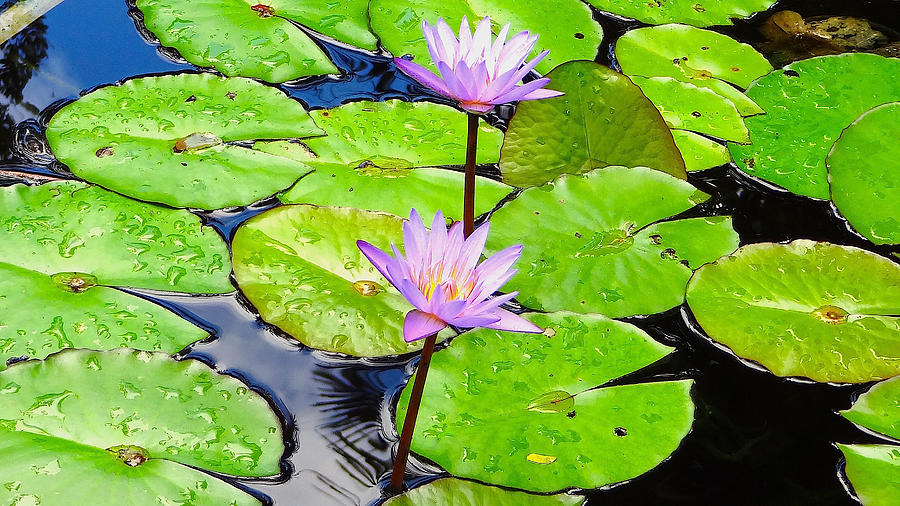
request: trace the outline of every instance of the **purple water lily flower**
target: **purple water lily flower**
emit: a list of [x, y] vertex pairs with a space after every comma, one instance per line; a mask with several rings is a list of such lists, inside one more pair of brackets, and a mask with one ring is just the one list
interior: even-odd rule
[[356, 242], [360, 250], [389, 282], [398, 289], [415, 308], [406, 314], [403, 329], [405, 341], [412, 342], [438, 332], [450, 324], [462, 328], [480, 327], [519, 332], [539, 333], [543, 330], [512, 312], [502, 309], [500, 305], [514, 298], [518, 291], [491, 298], [492, 294], [506, 283], [518, 271], [511, 266], [518, 260], [522, 250], [522, 245], [511, 246], [495, 254], [477, 266], [488, 234], [489, 224], [484, 224], [465, 240], [460, 222], [453, 223], [448, 233], [442, 212], [436, 212], [430, 232], [426, 229], [416, 210], [412, 209], [408, 221], [403, 224], [405, 258], [392, 243], [393, 256], [362, 240]]
[[483, 18], [473, 34], [470, 30], [468, 20], [463, 16], [458, 39], [446, 22], [439, 18], [434, 27], [423, 20], [422, 27], [432, 60], [440, 73], [440, 77], [423, 66], [401, 58], [394, 59], [397, 66], [425, 86], [447, 97], [457, 100], [463, 109], [476, 113], [486, 113], [496, 105], [519, 100], [534, 100], [563, 95], [558, 91], [542, 89], [550, 80], [546, 78], [537, 79], [521, 86], [516, 85], [550, 52], [546, 49], [529, 62], [524, 63], [539, 37], [524, 30], [506, 41], [510, 26], [506, 24], [492, 43], [490, 17]]

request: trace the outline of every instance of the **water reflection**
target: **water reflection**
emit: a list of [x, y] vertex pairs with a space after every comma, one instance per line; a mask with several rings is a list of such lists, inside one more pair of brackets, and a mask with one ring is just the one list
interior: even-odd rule
[[32, 76], [47, 55], [48, 44], [46, 35], [47, 25], [40, 18], [0, 46], [0, 156], [4, 160], [9, 160], [14, 139], [13, 133], [16, 123], [13, 112], [14, 109], [21, 109], [27, 114], [37, 115], [40, 109], [25, 99], [24, 90]]

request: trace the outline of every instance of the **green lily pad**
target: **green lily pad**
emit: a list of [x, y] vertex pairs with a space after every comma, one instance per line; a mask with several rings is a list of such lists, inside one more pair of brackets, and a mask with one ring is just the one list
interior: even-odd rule
[[404, 315], [413, 308], [380, 274], [356, 247], [358, 238], [389, 252], [391, 243], [402, 245], [401, 219], [395, 216], [352, 209], [290, 205], [275, 208], [249, 220], [236, 231], [232, 246], [235, 277], [242, 292], [257, 309], [262, 318], [312, 348], [358, 356], [382, 356], [411, 352], [421, 348], [423, 342], [405, 343], [402, 334]]
[[859, 397], [850, 409], [840, 412], [844, 417], [855, 423], [873, 431], [883, 434], [896, 440], [900, 440], [900, 393], [900, 376], [876, 384], [868, 391]]
[[258, 78], [268, 82], [279, 83], [306, 76], [337, 73], [338, 70], [316, 43], [291, 21], [303, 24], [310, 22], [313, 29], [323, 29], [326, 34], [348, 39], [374, 49], [375, 40], [365, 29], [365, 3], [360, 0], [333, 3], [319, 2], [312, 0], [267, 0], [264, 5], [242, 0], [226, 0], [214, 2], [193, 2], [186, 0], [136, 0], [136, 6], [143, 14], [144, 24], [159, 40], [162, 45], [174, 48], [190, 63], [203, 67], [212, 67], [227, 76], [240, 76]]
[[128, 80], [120, 85], [103, 87], [62, 108], [50, 121], [46, 134], [55, 155], [78, 176], [120, 193], [143, 200], [164, 203], [171, 206], [210, 209], [249, 204], [285, 188], [310, 171], [310, 167], [295, 160], [235, 143], [256, 140], [315, 136], [323, 134], [300, 104], [280, 91], [248, 79], [219, 77], [209, 74], [179, 74]]
[[518, 264], [519, 272], [505, 287], [521, 291], [518, 300], [528, 307], [547, 311], [564, 310], [601, 313], [611, 317], [623, 317], [664, 311], [683, 303], [685, 286], [696, 268], [734, 250], [738, 245], [738, 237], [732, 228], [730, 218], [723, 216], [662, 221], [706, 200], [708, 196], [682, 180], [647, 168], [610, 167], [579, 176], [564, 176], [545, 186], [528, 189], [493, 214], [491, 231], [487, 245], [488, 250], [496, 251], [509, 244], [524, 243], [524, 250]]
[[60, 273], [82, 273], [95, 277], [100, 285], [196, 293], [226, 293], [234, 290], [229, 280], [230, 268], [227, 247], [213, 229], [201, 225], [200, 218], [186, 211], [170, 209], [138, 202], [96, 187], [76, 182], [50, 182], [37, 186], [14, 185], [0, 189], [0, 262], [10, 263], [51, 276]]
[[708, 89], [667, 77], [646, 78], [634, 76], [632, 80], [657, 107], [670, 128], [693, 131], [706, 134], [720, 139], [738, 142], [749, 142], [749, 134], [741, 115], [731, 101]]
[[[412, 442], [412, 450], [430, 459], [454, 475], [509, 487], [542, 492], [556, 491], [570, 487], [593, 488], [634, 478], [655, 467], [675, 450], [693, 423], [693, 406], [690, 396], [691, 381], [669, 381], [594, 388], [607, 382], [641, 368], [667, 355], [672, 350], [656, 342], [637, 327], [598, 315], [578, 315], [571, 313], [528, 314], [524, 317], [545, 329], [544, 334], [530, 335], [480, 329], [460, 335], [447, 348], [434, 354]], [[411, 391], [411, 380], [398, 401], [397, 420], [403, 420]]]
[[[283, 448], [281, 423], [266, 401], [236, 379], [220, 375], [197, 360], [176, 361], [164, 354], [122, 349], [113, 351], [65, 350], [42, 361], [22, 362], [0, 372], [0, 469], [6, 487], [0, 487], [0, 500], [11, 504], [16, 497], [35, 498], [40, 505], [94, 504], [138, 504], [195, 502], [206, 504], [259, 504], [255, 499], [198, 469], [236, 476], [257, 477], [278, 475]], [[91, 497], [85, 502], [76, 502], [75, 497]]]
[[843, 130], [862, 114], [878, 105], [900, 100], [900, 80], [895, 79], [900, 72], [900, 60], [862, 53], [818, 57], [793, 63], [760, 79], [746, 93], [765, 110], [767, 114], [747, 119], [752, 141], [750, 145], [729, 145], [730, 151], [739, 168], [749, 174], [778, 185], [794, 193], [820, 199], [830, 199], [825, 158]]
[[[411, 208], [415, 208], [422, 216], [433, 216], [437, 210], [442, 210], [446, 217], [460, 220], [462, 216], [462, 201], [464, 185], [464, 174], [450, 170], [434, 168], [400, 169], [384, 169], [375, 167], [351, 168], [341, 165], [335, 165], [329, 169], [323, 166], [302, 179], [291, 189], [280, 196], [281, 201], [287, 203], [305, 203], [323, 206], [347, 206], [366, 210], [387, 212], [402, 217], [408, 216]], [[488, 212], [504, 197], [512, 192], [513, 188], [487, 178], [476, 177], [475, 216]]]
[[715, 25], [732, 25], [732, 19], [747, 18], [758, 12], [765, 11], [778, 0], [707, 0], [703, 1], [689, 0], [642, 1], [628, 0], [588, 0], [590, 4], [601, 10], [630, 18], [636, 19], [648, 24], [681, 23], [701, 27]]
[[687, 301], [698, 323], [711, 338], [728, 347], [740, 357], [758, 362], [778, 376], [802, 376], [821, 382], [868, 382], [900, 374], [900, 316], [900, 267], [889, 260], [861, 249], [798, 239], [786, 245], [767, 243], [744, 246], [733, 255], [701, 268], [696, 272], [687, 289]]
[[600, 25], [594, 22], [590, 8], [579, 0], [546, 0], [523, 9], [516, 0], [447, 0], [440, 2], [428, 0], [372, 0], [369, 5], [371, 25], [384, 47], [397, 56], [412, 55], [416, 63], [434, 69], [421, 28], [422, 20], [434, 24], [440, 17], [449, 23], [457, 35], [460, 21], [465, 15], [473, 27], [483, 16], [490, 16], [495, 36], [503, 24], [511, 23], [509, 37], [524, 29], [540, 36], [531, 57], [546, 49], [550, 51], [549, 55], [537, 65], [536, 70], [544, 74], [563, 62], [582, 59], [592, 60], [596, 57], [603, 33]]
[[700, 87], [707, 88], [732, 101], [741, 115], [746, 116], [764, 112], [757, 104], [732, 85], [745, 89], [756, 79], [770, 72], [773, 68], [764, 57], [750, 46], [715, 32], [683, 25], [671, 24], [655, 27], [641, 28], [627, 32], [616, 42], [615, 53], [623, 72], [629, 76], [656, 77], [670, 77]]
[[673, 130], [672, 134], [676, 144], [680, 151], [684, 160], [688, 172], [703, 170], [726, 164], [731, 162], [731, 157], [726, 147], [698, 134], [692, 132], [677, 130]]
[[562, 65], [546, 76], [552, 80], [548, 87], [566, 93], [560, 97], [520, 103], [510, 123], [501, 152], [500, 170], [506, 183], [521, 187], [541, 185], [565, 173], [581, 173], [612, 165], [645, 166], [686, 179], [684, 162], [667, 126], [657, 109], [628, 78], [601, 65], [591, 62], [573, 62]]
[[900, 447], [889, 445], [847, 445], [837, 444], [838, 448], [842, 451], [846, 460], [845, 472], [860, 502], [865, 506], [888, 506], [900, 502]]
[[443, 478], [415, 488], [401, 495], [392, 498], [385, 502], [383, 506], [430, 506], [441, 505], [468, 506], [561, 506], [576, 506], [584, 503], [584, 497], [573, 496], [560, 494], [551, 496], [536, 495], [515, 491], [511, 491], [484, 485], [469, 481], [450, 478]]
[[4, 369], [7, 359], [24, 356], [41, 359], [64, 348], [109, 349], [119, 347], [127, 347], [151, 351], [162, 351], [171, 354], [179, 351], [189, 344], [207, 337], [207, 333], [160, 306], [117, 290], [102, 286], [94, 286], [90, 276], [67, 273], [53, 277], [5, 263], [0, 263], [0, 369]]
[[[362, 101], [349, 103], [332, 109], [312, 111], [310, 114], [317, 124], [325, 130], [327, 136], [303, 141], [316, 156], [308, 163], [342, 163], [350, 166], [371, 165], [384, 168], [406, 168], [441, 165], [461, 165], [465, 164], [467, 135], [467, 118], [465, 114], [449, 106], [425, 102], [416, 103], [396, 100], [381, 102]], [[504, 133], [481, 120], [478, 135], [477, 164], [497, 163]]]
[[827, 160], [831, 197], [838, 209], [858, 232], [876, 244], [900, 244], [900, 145], [894, 141], [900, 137], [900, 102], [893, 102], [876, 108], [864, 114], [847, 128], [832, 148]]

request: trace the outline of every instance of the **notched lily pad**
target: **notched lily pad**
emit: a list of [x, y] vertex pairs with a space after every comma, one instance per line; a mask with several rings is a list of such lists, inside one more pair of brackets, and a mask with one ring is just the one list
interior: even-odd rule
[[843, 416], [856, 424], [894, 439], [900, 441], [900, 402], [900, 376], [880, 382], [858, 398], [850, 409], [840, 412]]
[[860, 249], [798, 239], [786, 245], [767, 243], [744, 246], [734, 254], [698, 269], [687, 288], [687, 301], [698, 323], [711, 338], [728, 347], [740, 357], [758, 362], [778, 376], [802, 376], [821, 382], [860, 383], [891, 377], [900, 373], [900, 316], [900, 267], [887, 259]]
[[[488, 249], [495, 252], [508, 244], [524, 243], [524, 251], [518, 264], [519, 272], [507, 285], [508, 289], [520, 291], [519, 301], [531, 308], [550, 311], [562, 309], [621, 317], [665, 311], [683, 302], [685, 287], [694, 269], [738, 248], [738, 237], [732, 228], [730, 218], [723, 216], [662, 221], [706, 200], [708, 196], [687, 183], [661, 172], [645, 168], [608, 167], [582, 175], [566, 175], [542, 187], [530, 188], [493, 214]], [[525, 231], [521, 223], [531, 223]]]
[[421, 348], [422, 342], [406, 343], [401, 335], [405, 313], [413, 308], [362, 255], [356, 245], [358, 238], [388, 251], [391, 243], [402, 244], [401, 219], [396, 216], [347, 208], [316, 207], [305, 205], [289, 205], [275, 208], [249, 220], [237, 230], [232, 246], [235, 277], [242, 292], [258, 310], [264, 320], [278, 327], [312, 348], [358, 356], [382, 356], [411, 352]]
[[365, 14], [366, 3], [359, 0], [349, 0], [335, 3], [316, 0], [265, 0], [265, 4], [238, 0], [225, 0], [214, 2], [192, 2], [188, 0], [136, 0], [136, 7], [142, 12], [144, 24], [159, 40], [162, 45], [177, 49], [183, 58], [195, 65], [214, 68], [225, 75], [259, 78], [268, 82], [279, 83], [306, 76], [337, 73], [338, 70], [314, 40], [291, 22], [304, 24], [327, 35], [370, 49], [375, 49], [375, 37], [368, 32]]
[[433, 506], [437, 505], [474, 506], [575, 506], [584, 503], [584, 497], [573, 496], [560, 494], [551, 496], [535, 495], [488, 486], [465, 480], [460, 480], [452, 478], [443, 478], [415, 488], [401, 495], [392, 498], [385, 502], [384, 506]]
[[92, 276], [97, 284], [147, 289], [199, 293], [225, 293], [233, 291], [229, 278], [231, 269], [226, 245], [213, 229], [202, 225], [199, 218], [191, 213], [138, 202], [94, 186], [69, 181], [45, 183], [39, 186], [14, 185], [0, 189], [0, 262], [6, 262], [51, 276], [63, 273], [79, 273]]
[[715, 25], [732, 25], [732, 19], [746, 18], [758, 12], [764, 11], [776, 3], [776, 0], [708, 0], [702, 1], [688, 0], [637, 1], [633, 0], [587, 0], [590, 4], [599, 9], [615, 14], [639, 20], [647, 24], [681, 23], [701, 27]]
[[712, 140], [693, 132], [678, 130], [673, 130], [672, 133], [674, 140], [682, 155], [688, 172], [703, 170], [726, 164], [731, 162], [731, 156], [726, 147]]
[[610, 165], [645, 166], [682, 178], [686, 178], [684, 162], [662, 117], [654, 106], [628, 78], [599, 64], [581, 61], [564, 64], [547, 75], [552, 81], [548, 87], [566, 93], [561, 97], [521, 103], [510, 123], [501, 153], [500, 167], [504, 182], [521, 187], [541, 185], [565, 173], [583, 173]]
[[843, 131], [827, 158], [828, 174], [832, 199], [839, 210], [859, 233], [876, 244], [900, 244], [900, 144], [893, 141], [900, 138], [900, 102], [893, 102], [876, 108], [864, 114]]
[[547, 48], [551, 52], [535, 69], [542, 74], [566, 61], [583, 59], [594, 60], [602, 38], [602, 28], [593, 20], [590, 8], [579, 0], [545, 0], [525, 8], [514, 0], [447, 0], [440, 2], [429, 0], [372, 0], [369, 5], [371, 25], [383, 45], [396, 56], [411, 55], [416, 63], [434, 68], [420, 28], [423, 19], [432, 24], [440, 17], [447, 21], [456, 33], [463, 15], [473, 25], [485, 16], [490, 16], [495, 36], [499, 32], [501, 25], [511, 23], [510, 37], [520, 31], [527, 30], [540, 36], [531, 57]]
[[50, 121], [46, 135], [56, 157], [70, 168], [75, 175], [131, 197], [178, 207], [210, 209], [249, 204], [285, 188], [313, 169], [299, 161], [246, 145], [249, 141], [315, 136], [323, 134], [299, 103], [278, 90], [248, 79], [219, 77], [209, 74], [178, 74], [132, 79], [119, 85], [103, 87], [62, 108]]
[[193, 502], [215, 504], [260, 504], [256, 499], [201, 470], [237, 476], [256, 477], [277, 475], [283, 450], [281, 422], [264, 399], [233, 378], [222, 376], [198, 361], [175, 361], [163, 354], [123, 350], [100, 352], [67, 349], [42, 361], [22, 362], [0, 372], [0, 471], [6, 485], [0, 488], [0, 501], [11, 504], [21, 501], [44, 505], [133, 503], [137, 504]]
[[763, 109], [734, 86], [746, 88], [756, 79], [773, 70], [767, 60], [753, 48], [719, 33], [683, 25], [671, 24], [655, 27], [641, 28], [629, 31], [616, 41], [615, 54], [623, 72], [629, 76], [656, 77], [670, 77], [692, 85], [709, 89], [733, 102], [739, 112], [745, 116], [762, 113]]
[[171, 354], [194, 342], [207, 337], [207, 333], [160, 306], [117, 290], [85, 281], [92, 276], [76, 273], [62, 273], [52, 276], [0, 262], [0, 369], [4, 368], [8, 360], [26, 357], [41, 359], [64, 348], [106, 349], [124, 347], [153, 351], [161, 351]]
[[730, 151], [739, 168], [749, 174], [780, 186], [794, 193], [820, 199], [830, 199], [827, 176], [826, 157], [843, 130], [862, 114], [879, 105], [900, 100], [900, 80], [895, 79], [900, 72], [900, 59], [857, 53], [813, 58], [793, 63], [758, 80], [747, 91], [747, 95], [758, 103], [767, 113], [746, 119], [752, 141], [750, 145], [729, 144]]
[[[526, 314], [526, 318], [546, 330], [544, 334], [516, 334], [481, 328], [461, 335], [433, 357], [411, 449], [437, 463], [452, 474], [499, 485], [540, 492], [558, 491], [570, 487], [593, 488], [634, 478], [652, 469], [674, 452], [693, 423], [693, 406], [690, 396], [691, 381], [669, 381], [594, 388], [664, 357], [671, 349], [656, 342], [637, 327], [598, 315], [552, 314]], [[559, 392], [568, 392], [572, 402], [570, 410], [534, 410], [536, 398], [552, 405]], [[411, 380], [398, 401], [397, 421], [403, 420], [411, 389]]]

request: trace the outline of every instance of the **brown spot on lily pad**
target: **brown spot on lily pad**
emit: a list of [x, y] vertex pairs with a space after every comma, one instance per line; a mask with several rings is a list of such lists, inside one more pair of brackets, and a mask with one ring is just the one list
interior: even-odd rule
[[846, 322], [849, 313], [845, 310], [839, 307], [831, 305], [825, 305], [811, 312], [813, 316], [822, 321], [829, 324], [836, 325]]
[[361, 280], [353, 283], [353, 288], [361, 295], [366, 297], [370, 297], [376, 295], [385, 290], [382, 286], [375, 282], [366, 280]]
[[133, 445], [121, 445], [108, 448], [107, 450], [115, 455], [115, 458], [129, 467], [137, 467], [141, 465], [145, 462], [150, 459], [149, 454], [145, 448]]

